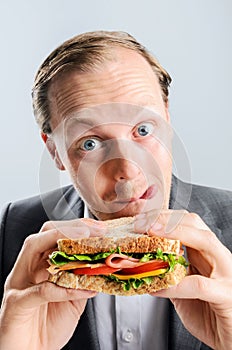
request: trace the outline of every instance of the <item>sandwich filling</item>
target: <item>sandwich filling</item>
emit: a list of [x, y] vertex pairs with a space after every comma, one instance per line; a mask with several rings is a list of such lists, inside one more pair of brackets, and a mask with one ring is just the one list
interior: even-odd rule
[[155, 253], [136, 253], [126, 254], [121, 252], [119, 247], [114, 251], [105, 252], [94, 254], [76, 254], [70, 255], [60, 251], [53, 252], [49, 257], [49, 262], [50, 266], [47, 271], [51, 274], [54, 275], [61, 271], [65, 271], [79, 275], [84, 275], [101, 276], [110, 281], [115, 281], [123, 284], [124, 290], [128, 290], [132, 287], [136, 289], [143, 284], [150, 284], [155, 276], [163, 278], [166, 273], [172, 271], [177, 263], [188, 267], [188, 265], [184, 257], [181, 255], [163, 253], [159, 247]]

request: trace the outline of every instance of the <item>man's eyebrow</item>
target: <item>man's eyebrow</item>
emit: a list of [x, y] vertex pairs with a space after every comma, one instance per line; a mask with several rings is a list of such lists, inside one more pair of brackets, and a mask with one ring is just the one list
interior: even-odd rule
[[[66, 127], [70, 128], [72, 125], [76, 125], [80, 124], [85, 125], [89, 127], [93, 127], [98, 126], [102, 124], [113, 123], [125, 123], [125, 120], [116, 120], [116, 114], [115, 117], [113, 112], [112, 120], [108, 120], [107, 116], [107, 114], [105, 118], [105, 110], [102, 115], [97, 114], [100, 111], [96, 111], [96, 115], [94, 117], [94, 111], [88, 111], [90, 112], [85, 111], [81, 111], [66, 117], [65, 122]], [[148, 105], [145, 107], [138, 106], [136, 107], [141, 107], [141, 110], [135, 111], [132, 110], [131, 115], [131, 119], [126, 122], [139, 122], [141, 119], [149, 117], [153, 114], [153, 117], [160, 118], [160, 114], [156, 111], [153, 105]]]
[[94, 126], [96, 122], [93, 118], [84, 117], [76, 116], [77, 117], [73, 117], [66, 119], [66, 120], [65, 124], [70, 127], [73, 124], [71, 123], [77, 124], [75, 123], [80, 124], [85, 124], [89, 126]]

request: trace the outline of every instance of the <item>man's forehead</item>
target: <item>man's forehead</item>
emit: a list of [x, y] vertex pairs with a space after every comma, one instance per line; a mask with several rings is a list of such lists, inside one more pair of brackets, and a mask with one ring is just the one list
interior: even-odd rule
[[[158, 108], [158, 112], [164, 115], [165, 109], [161, 89], [156, 76], [147, 61], [139, 54], [130, 50], [123, 49], [114, 62], [103, 64], [101, 69], [91, 72], [83, 72], [73, 71], [66, 74], [60, 79], [55, 80], [52, 84], [49, 91], [51, 114], [52, 114], [51, 123], [53, 131], [60, 121], [64, 123], [74, 118], [78, 122], [98, 123], [104, 118], [104, 122], [131, 122], [131, 119], [138, 118], [138, 114], [144, 113], [141, 108], [151, 109]], [[138, 105], [141, 109], [129, 108], [129, 105]]]

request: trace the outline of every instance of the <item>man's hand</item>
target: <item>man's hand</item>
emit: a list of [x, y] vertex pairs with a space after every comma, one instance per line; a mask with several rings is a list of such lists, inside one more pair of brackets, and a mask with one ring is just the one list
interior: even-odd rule
[[144, 227], [146, 227], [151, 235], [164, 236], [171, 239], [179, 239], [186, 247], [188, 259], [190, 263], [189, 272], [189, 276], [185, 277], [178, 285], [167, 290], [163, 290], [153, 294], [155, 296], [170, 298], [185, 327], [196, 337], [214, 349], [221, 350], [226, 350], [232, 348], [232, 253], [218, 240], [216, 236], [202, 220], [197, 214], [180, 211], [173, 211], [169, 210], [161, 213], [154, 224], [154, 213], [150, 212], [143, 214], [137, 216], [136, 225], [138, 231]]
[[40, 232], [29, 236], [25, 241], [14, 267], [6, 281], [1, 313], [1, 325], [0, 346], [1, 350], [9, 350], [17, 349], [21, 350], [32, 349], [43, 349], [56, 350], [62, 348], [69, 340], [73, 332], [86, 305], [87, 299], [96, 295], [95, 292], [62, 288], [47, 281], [48, 275], [46, 268], [49, 266], [47, 262], [49, 253], [55, 250], [57, 239], [67, 237], [71, 238], [86, 237], [94, 235], [102, 235], [104, 232], [104, 227], [99, 229], [99, 224], [95, 226], [91, 225], [89, 220], [80, 219], [78, 220], [59, 222], [48, 222], [44, 224]]

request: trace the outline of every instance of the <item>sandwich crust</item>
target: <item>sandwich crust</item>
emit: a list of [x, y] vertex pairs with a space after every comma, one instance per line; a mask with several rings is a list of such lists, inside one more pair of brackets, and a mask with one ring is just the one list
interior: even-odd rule
[[125, 296], [129, 296], [141, 294], [146, 294], [153, 293], [162, 289], [166, 289], [178, 284], [186, 275], [186, 270], [184, 266], [180, 264], [176, 264], [173, 270], [168, 272], [163, 278], [157, 276], [153, 277], [152, 281], [149, 285], [145, 283], [136, 289], [132, 286], [128, 292], [123, 289], [123, 284], [115, 281], [110, 281], [105, 278], [101, 276], [83, 275], [76, 275], [70, 272], [65, 271], [61, 271], [54, 275], [50, 275], [48, 280], [62, 287], [69, 288], [78, 289], [91, 290], [108, 294]]
[[116, 250], [119, 246], [122, 253], [149, 253], [156, 252], [159, 247], [163, 253], [170, 253], [179, 255], [181, 246], [180, 241], [166, 238], [164, 237], [149, 236], [146, 234], [138, 234], [133, 232], [133, 225], [134, 217], [125, 217], [117, 219], [109, 220], [105, 221], [106, 227], [108, 228], [108, 232], [104, 236], [85, 238], [75, 240], [67, 239], [62, 239], [58, 240], [58, 249], [63, 252], [70, 255], [77, 254], [92, 254], [114, 250]]
[[179, 255], [180, 251], [180, 241], [168, 239], [163, 237], [150, 236], [143, 234], [136, 234], [128, 235], [128, 233], [124, 233], [121, 237], [110, 237], [106, 235], [102, 237], [98, 237], [84, 238], [76, 240], [66, 239], [62, 239], [58, 241], [58, 249], [63, 252], [70, 255], [77, 254], [93, 254], [103, 252], [107, 252], [112, 250], [116, 250], [119, 246], [122, 253], [149, 253], [156, 252], [159, 247], [163, 253], [170, 253]]

